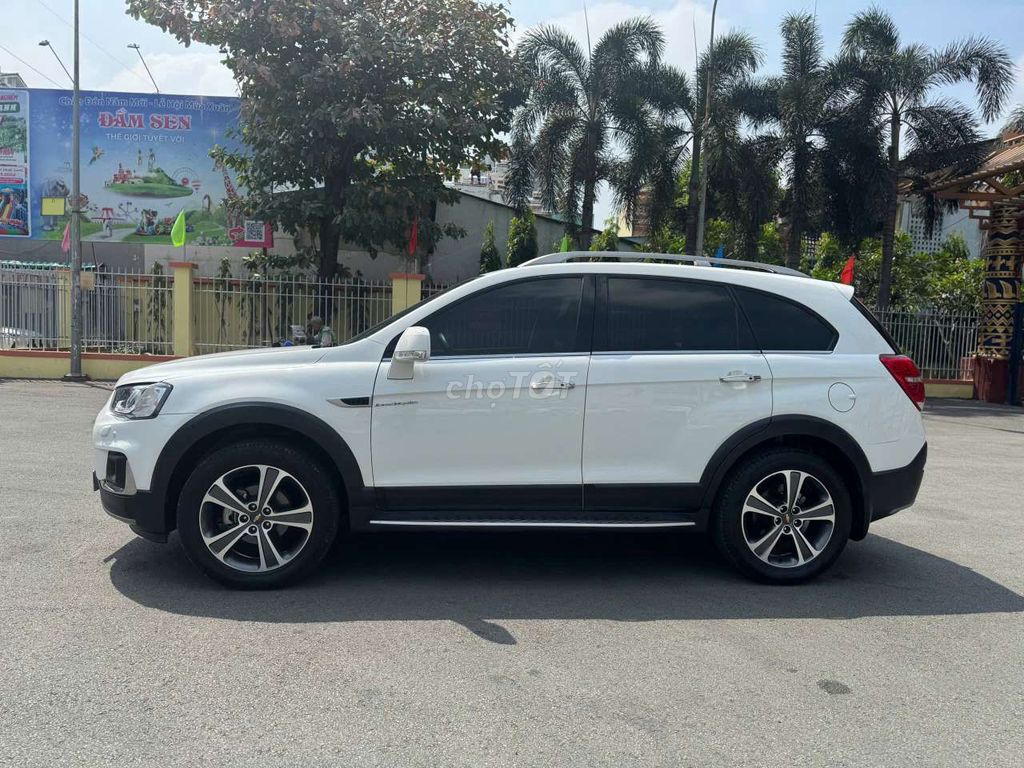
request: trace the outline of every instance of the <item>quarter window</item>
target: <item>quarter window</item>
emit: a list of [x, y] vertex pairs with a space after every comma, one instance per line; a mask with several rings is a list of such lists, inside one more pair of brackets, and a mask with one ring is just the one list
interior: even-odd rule
[[667, 279], [629, 278], [609, 277], [607, 281], [607, 297], [604, 328], [595, 348], [604, 351], [642, 352], [647, 351], [718, 351], [753, 350], [755, 346], [745, 321], [727, 287], [723, 285]]
[[579, 351], [577, 342], [583, 291], [583, 277], [567, 277], [523, 281], [504, 285], [478, 293], [430, 316], [419, 324], [431, 330], [431, 356], [556, 354]]
[[833, 327], [809, 310], [790, 300], [755, 290], [735, 288], [737, 297], [749, 322], [761, 350], [778, 352], [787, 351], [832, 351], [839, 336]]

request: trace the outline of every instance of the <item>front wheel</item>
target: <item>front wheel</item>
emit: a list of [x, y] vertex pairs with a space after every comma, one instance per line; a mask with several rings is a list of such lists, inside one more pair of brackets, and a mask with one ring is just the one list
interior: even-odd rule
[[841, 476], [821, 457], [803, 450], [782, 448], [766, 451], [747, 460], [731, 474], [716, 502], [712, 524], [712, 532], [717, 546], [730, 562], [747, 576], [770, 583], [796, 583], [813, 578], [833, 564], [846, 545], [851, 527], [852, 512], [849, 494]]
[[177, 513], [177, 526], [184, 549], [192, 561], [215, 580], [234, 588], [253, 589], [276, 588], [304, 577], [320, 563], [336, 537], [340, 505], [332, 476], [318, 461], [286, 443], [269, 440], [252, 440], [224, 447], [206, 456], [189, 476], [180, 495]]

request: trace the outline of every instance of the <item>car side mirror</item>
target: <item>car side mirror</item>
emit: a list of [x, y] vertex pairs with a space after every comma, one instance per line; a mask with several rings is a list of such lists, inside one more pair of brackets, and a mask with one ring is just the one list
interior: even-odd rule
[[431, 349], [430, 333], [427, 328], [419, 326], [413, 326], [406, 329], [399, 338], [393, 354], [388, 374], [388, 379], [408, 380], [413, 378], [414, 363], [429, 361]]

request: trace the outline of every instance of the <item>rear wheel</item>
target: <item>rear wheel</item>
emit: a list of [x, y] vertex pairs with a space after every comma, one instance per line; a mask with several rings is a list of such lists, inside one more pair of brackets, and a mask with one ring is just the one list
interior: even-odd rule
[[851, 526], [852, 512], [849, 493], [840, 475], [819, 456], [803, 450], [781, 448], [764, 452], [747, 460], [731, 474], [717, 500], [712, 523], [712, 532], [717, 546], [731, 563], [747, 576], [771, 583], [793, 583], [805, 581], [821, 573], [834, 563], [847, 543]]
[[221, 448], [203, 459], [188, 478], [180, 495], [177, 513], [177, 528], [188, 557], [211, 577], [231, 587], [255, 589], [279, 587], [304, 577], [319, 564], [336, 537], [340, 504], [331, 474], [312, 457], [288, 444], [270, 440], [252, 440]]

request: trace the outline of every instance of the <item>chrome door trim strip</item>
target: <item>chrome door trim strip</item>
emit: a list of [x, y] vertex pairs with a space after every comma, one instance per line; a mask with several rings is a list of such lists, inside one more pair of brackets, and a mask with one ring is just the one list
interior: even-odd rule
[[527, 527], [590, 528], [653, 528], [686, 527], [697, 525], [694, 521], [647, 522], [563, 522], [553, 521], [549, 522], [525, 521], [521, 522], [511, 521], [428, 521], [406, 520], [370, 520], [370, 524], [381, 525], [414, 526], [447, 527]]

